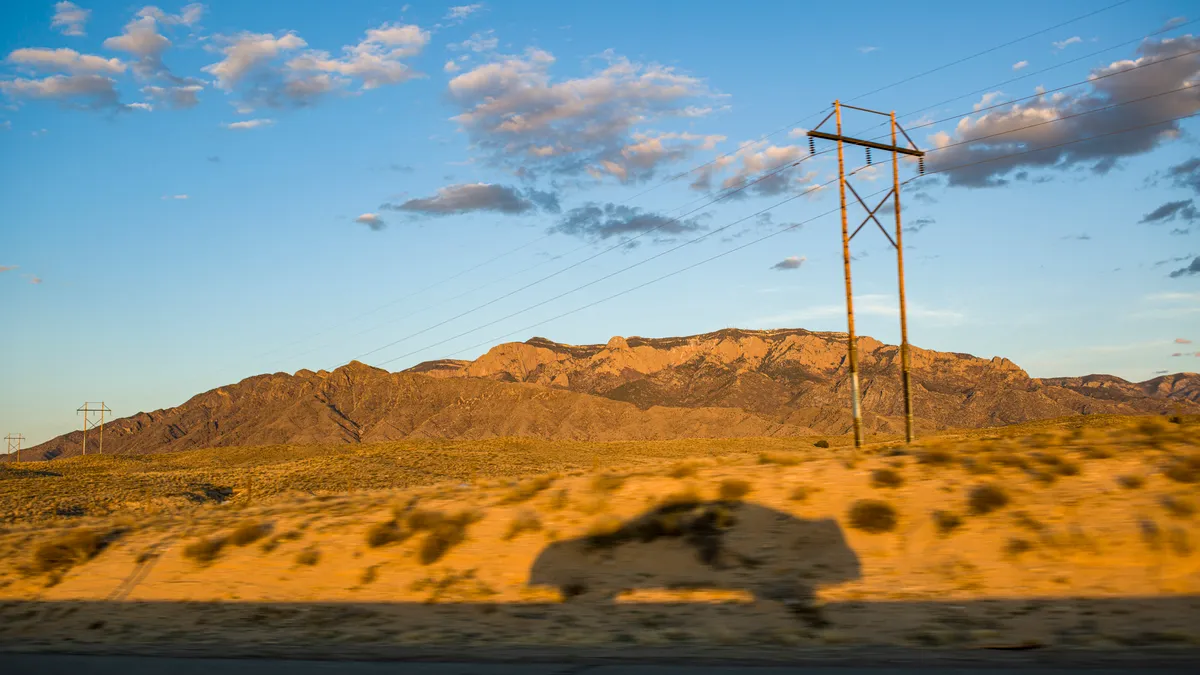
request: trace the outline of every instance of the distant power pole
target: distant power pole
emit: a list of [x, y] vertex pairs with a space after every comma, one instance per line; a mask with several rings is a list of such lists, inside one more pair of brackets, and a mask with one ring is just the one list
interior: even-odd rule
[[[899, 153], [919, 158], [919, 172], [924, 173], [924, 154], [896, 121], [894, 111], [887, 113], [842, 104], [835, 100], [833, 112], [807, 134], [810, 138], [810, 152], [816, 154], [812, 138], [819, 138], [837, 142], [842, 241], [848, 328], [848, 354], [855, 448], [860, 447], [863, 441], [857, 350], [852, 298], [850, 240], [870, 221], [874, 221], [897, 252], [899, 287], [899, 312], [901, 328], [901, 361], [905, 414], [906, 443], [913, 440], [913, 422], [909, 367], [909, 348], [907, 335], [899, 171]], [[893, 187], [873, 209], [869, 207], [849, 182], [845, 169], [843, 144], [857, 145], [866, 148], [867, 165], [871, 166], [871, 149], [890, 151], [892, 159]], [[890, 118], [891, 145], [842, 135], [842, 107]], [[848, 229], [847, 187], [868, 215], [851, 234]], [[894, 240], [875, 215], [889, 200], [893, 200], [895, 213], [895, 235]], [[820, 128], [831, 117], [835, 118], [836, 134], [821, 132]], [[903, 134], [910, 147], [897, 145], [897, 128]]]
[[14, 435], [10, 433], [4, 438], [7, 442], [7, 450], [8, 454], [13, 454], [15, 449], [16, 456], [16, 461], [20, 463], [20, 456], [21, 444], [24, 439], [23, 435], [19, 434]]
[[[89, 428], [99, 428], [99, 453], [103, 455], [103, 434], [104, 414], [107, 412], [111, 413], [103, 401], [98, 404], [98, 408], [92, 406], [97, 404], [90, 402], [85, 402], [81, 407], [77, 409], [77, 413], [83, 413], [83, 440], [82, 444], [83, 454], [86, 455], [86, 447], [87, 432]], [[92, 421], [91, 416], [92, 413], [99, 413], [99, 422]]]

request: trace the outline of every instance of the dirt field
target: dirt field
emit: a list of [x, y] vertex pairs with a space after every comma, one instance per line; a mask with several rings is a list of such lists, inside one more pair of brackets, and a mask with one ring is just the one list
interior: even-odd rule
[[91, 457], [4, 467], [0, 479], [0, 647], [55, 648], [66, 644], [393, 645], [821, 645], [880, 644], [951, 648], [1040, 644], [1059, 648], [1200, 645], [1200, 419], [1075, 418], [1063, 421], [937, 437], [909, 446], [885, 441], [855, 453], [841, 438], [820, 449], [814, 439], [606, 443], [407, 443], [351, 448], [235, 448], [143, 457]]

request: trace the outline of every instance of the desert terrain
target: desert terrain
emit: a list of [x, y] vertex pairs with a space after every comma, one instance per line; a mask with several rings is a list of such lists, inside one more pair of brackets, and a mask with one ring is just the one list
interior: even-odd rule
[[219, 650], [352, 651], [383, 647], [416, 648], [761, 646], [788, 650], [873, 644], [928, 649], [1040, 647], [1055, 650], [1200, 646], [1200, 416], [1096, 416], [1061, 418], [999, 428], [940, 430], [910, 445], [886, 436], [856, 451], [844, 436], [628, 441], [570, 441], [521, 438], [213, 448], [153, 454], [73, 457], [0, 466], [0, 646], [7, 650], [161, 649], [174, 644]]

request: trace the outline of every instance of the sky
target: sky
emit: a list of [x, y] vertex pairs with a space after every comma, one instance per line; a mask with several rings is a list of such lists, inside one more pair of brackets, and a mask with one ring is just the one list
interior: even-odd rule
[[[926, 157], [923, 177], [915, 160], [900, 161], [909, 339], [917, 347], [1009, 358], [1037, 377], [1107, 373], [1139, 382], [1164, 373], [1200, 371], [1200, 120], [1200, 16], [1187, 0], [857, 4], [852, 22], [837, 3], [435, 3], [272, 1], [147, 5], [129, 2], [9, 0], [0, 9], [0, 433], [23, 433], [27, 446], [79, 427], [78, 406], [102, 399], [117, 417], [179, 405], [197, 393], [260, 373], [331, 369], [355, 359], [395, 371], [436, 358], [475, 358], [494, 344], [539, 336], [571, 344], [601, 343], [613, 336], [677, 337], [730, 327], [846, 330], [835, 145], [819, 140], [811, 158], [805, 132], [820, 123], [835, 100], [895, 113]], [[898, 343], [896, 251], [873, 223], [851, 241], [858, 333]], [[847, 146], [844, 159], [855, 190], [874, 206], [891, 186], [889, 155]], [[844, 133], [872, 139], [887, 132], [886, 119], [845, 109]], [[850, 228], [867, 215], [851, 195]], [[883, 207], [880, 220], [892, 231], [895, 213]]]

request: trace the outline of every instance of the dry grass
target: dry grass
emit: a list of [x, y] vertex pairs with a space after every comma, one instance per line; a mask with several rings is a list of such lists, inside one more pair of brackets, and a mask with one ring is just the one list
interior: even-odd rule
[[554, 483], [557, 478], [555, 475], [543, 475], [519, 482], [517, 486], [508, 494], [499, 501], [500, 505], [521, 503], [529, 500], [548, 488]]
[[1003, 488], [993, 484], [984, 484], [973, 487], [968, 494], [968, 510], [973, 515], [984, 515], [995, 511], [1007, 506], [1010, 500]]
[[1190, 518], [1195, 514], [1197, 509], [1194, 503], [1190, 500], [1184, 497], [1169, 495], [1165, 495], [1158, 500], [1165, 510], [1171, 515], [1177, 518]]
[[229, 543], [240, 547], [248, 545], [260, 539], [270, 533], [271, 529], [270, 525], [251, 521], [246, 521], [241, 524], [230, 534]]
[[805, 458], [797, 453], [771, 452], [764, 452], [759, 455], [759, 464], [774, 464], [784, 466], [794, 466], [803, 462]]
[[297, 553], [295, 561], [298, 565], [307, 566], [316, 566], [320, 560], [320, 551], [316, 547], [310, 546]]
[[1128, 490], [1132, 490], [1140, 488], [1144, 485], [1145, 479], [1139, 475], [1128, 474], [1119, 476], [1116, 479], [1117, 484], [1121, 487]]
[[898, 472], [893, 469], [887, 468], [883, 468], [872, 471], [870, 479], [871, 486], [877, 488], [898, 488], [904, 484], [904, 479]]
[[537, 513], [530, 510], [523, 510], [516, 515], [510, 523], [503, 539], [509, 541], [526, 532], [534, 532], [542, 530], [542, 523]]
[[870, 533], [882, 533], [892, 531], [897, 526], [898, 516], [894, 508], [888, 503], [877, 500], [858, 500], [850, 508], [848, 512], [848, 520], [851, 527]]
[[939, 534], [944, 536], [949, 534], [962, 525], [962, 518], [956, 514], [952, 512], [941, 510], [937, 510], [932, 513], [932, 517]]
[[95, 531], [88, 529], [80, 529], [65, 534], [51, 541], [40, 544], [34, 552], [34, 567], [36, 571], [44, 573], [61, 573], [74, 566], [92, 560], [105, 546], [105, 538]]
[[617, 475], [604, 473], [596, 475], [592, 480], [590, 486], [593, 491], [600, 493], [612, 493], [619, 489], [625, 482], [625, 477]]
[[186, 546], [183, 551], [184, 557], [202, 565], [210, 564], [217, 559], [228, 542], [228, 538], [221, 536], [214, 536], [200, 539]]
[[751, 484], [747, 480], [732, 478], [721, 480], [718, 490], [718, 499], [725, 501], [737, 501], [742, 499], [751, 492], [752, 488]]

